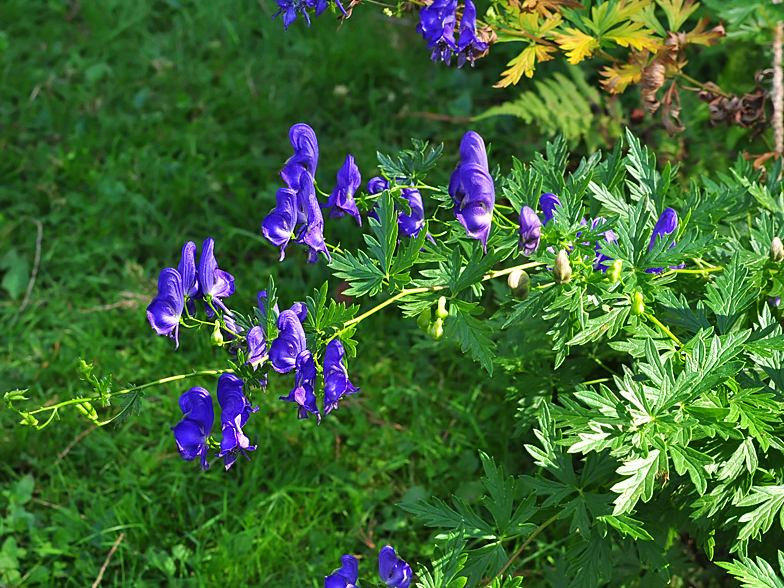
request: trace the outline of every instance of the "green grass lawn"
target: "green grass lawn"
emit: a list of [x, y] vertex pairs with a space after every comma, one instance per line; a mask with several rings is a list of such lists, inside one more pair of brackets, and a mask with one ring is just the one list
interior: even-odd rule
[[[225, 366], [225, 352], [208, 345], [208, 333], [184, 333], [176, 353], [170, 340], [155, 336], [144, 316], [161, 268], [176, 264], [183, 242], [214, 236], [219, 264], [237, 278], [233, 307], [247, 312], [272, 273], [286, 305], [301, 299], [326, 277], [325, 266], [306, 266], [302, 253], [293, 250], [283, 263], [260, 235], [260, 221], [273, 205], [279, 169], [290, 153], [288, 127], [303, 120], [319, 134], [321, 152], [318, 179], [329, 187], [347, 152], [354, 154], [366, 180], [374, 174], [375, 152], [405, 147], [410, 136], [446, 142], [450, 153], [441, 172], [443, 181], [466, 126], [405, 115], [426, 110], [466, 117], [497, 95], [489, 88], [501, 63], [466, 71], [434, 66], [410, 22], [390, 21], [360, 9], [339, 32], [327, 14], [307, 29], [300, 20], [284, 35], [281, 20], [269, 20], [275, 3], [235, 0], [63, 2], [56, 0], [9, 0], [3, 4], [0, 98], [0, 258], [17, 273], [0, 299], [2, 391], [28, 388], [29, 407], [90, 391], [77, 373], [78, 357], [94, 363], [99, 376], [113, 374], [115, 389], [194, 369]], [[181, 418], [176, 399], [191, 384], [215, 389], [214, 379], [158, 387], [149, 392], [141, 415], [116, 428], [96, 429], [72, 410], [43, 432], [19, 427], [11, 411], [0, 410], [2, 456], [0, 474], [0, 585], [91, 586], [119, 535], [124, 535], [102, 578], [101, 586], [317, 586], [346, 552], [372, 559], [380, 546], [391, 542], [412, 563], [426, 561], [429, 532], [414, 526], [395, 503], [456, 492], [471, 502], [478, 498], [478, 447], [507, 459], [514, 414], [504, 406], [504, 391], [491, 388], [473, 365], [454, 350], [425, 341], [412, 322], [401, 322], [391, 313], [361, 326], [359, 357], [351, 362], [352, 379], [363, 391], [317, 427], [314, 420], [298, 421], [292, 407], [277, 400], [290, 383], [275, 379], [247, 430], [258, 450], [226, 474], [218, 463], [206, 474], [179, 458], [169, 428]], [[40, 265], [28, 305], [19, 313], [36, 252], [37, 220], [42, 226]], [[330, 224], [331, 241], [360, 238], [344, 221]], [[498, 119], [476, 127], [510, 132], [510, 122]], [[379, 328], [392, 335], [381, 341], [372, 336]]]

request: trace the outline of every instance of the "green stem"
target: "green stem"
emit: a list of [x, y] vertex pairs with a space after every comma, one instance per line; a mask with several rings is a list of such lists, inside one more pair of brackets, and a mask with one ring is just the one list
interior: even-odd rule
[[685, 81], [702, 89], [719, 95], [726, 98], [732, 98], [732, 95], [724, 91], [716, 86], [709, 86], [693, 78], [682, 72], [678, 73], [674, 76]]
[[646, 312], [644, 316], [653, 322], [681, 348], [683, 348], [683, 343], [662, 323], [653, 315]]
[[705, 268], [693, 269], [671, 269], [656, 276], [653, 279], [659, 278], [678, 273], [685, 274], [702, 274], [719, 271], [721, 271], [725, 268], [722, 266], [710, 266]]
[[521, 546], [509, 559], [500, 571], [488, 582], [484, 585], [485, 587], [491, 585], [497, 578], [501, 577], [513, 562], [525, 549], [533, 540], [541, 532], [558, 519], [559, 514], [554, 515], [537, 528], [525, 541]]

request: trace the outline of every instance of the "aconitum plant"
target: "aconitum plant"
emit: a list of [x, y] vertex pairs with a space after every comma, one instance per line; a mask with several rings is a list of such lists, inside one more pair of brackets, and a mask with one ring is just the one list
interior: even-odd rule
[[[296, 300], [280, 300], [274, 280], [256, 285], [258, 305], [248, 310], [233, 305], [235, 284], [221, 239], [204, 235], [198, 261], [195, 242], [171, 243], [171, 266], [160, 270], [158, 292], [147, 308], [151, 337], [162, 336], [175, 353], [201, 333], [226, 352], [226, 363], [116, 391], [84, 361], [80, 370], [93, 392], [29, 410], [20, 391], [5, 394], [6, 406], [18, 413], [22, 424], [42, 429], [71, 407], [101, 427], [140, 411], [149, 387], [185, 380], [200, 384], [182, 392], [165, 433], [194, 475], [218, 475], [216, 461], [232, 472], [259, 463], [251, 441], [259, 426], [255, 412], [270, 402], [286, 407], [285, 418], [302, 418], [302, 427], [318, 427], [353, 409], [350, 399], [368, 392], [354, 358], [362, 353], [362, 320], [397, 307], [440, 346], [457, 347], [509, 392], [509, 410], [520, 415], [524, 446], [536, 468], [523, 464], [512, 478], [482, 452], [484, 498], [472, 506], [457, 498], [401, 505], [414, 518], [439, 531], [431, 565], [412, 566], [389, 545], [379, 551], [380, 584], [394, 588], [518, 588], [528, 564], [545, 557], [555, 585], [597, 587], [604, 585], [664, 585], [679, 573], [685, 544], [704, 568], [713, 559], [752, 586], [779, 586], [773, 566], [784, 543], [784, 318], [781, 314], [784, 217], [780, 160], [765, 176], [742, 158], [719, 182], [709, 179], [680, 188], [672, 166], [657, 167], [655, 156], [630, 133], [610, 154], [598, 153], [569, 167], [564, 140], [556, 140], [529, 166], [516, 161], [505, 176], [488, 156], [484, 138], [470, 129], [451, 155], [458, 163], [445, 187], [427, 181], [444, 149], [419, 141], [395, 157], [380, 154], [378, 170], [359, 170], [348, 153], [340, 170], [320, 170], [337, 182], [326, 187], [317, 183], [318, 139], [312, 128], [299, 123], [290, 130], [294, 156], [282, 161], [275, 208], [258, 212], [259, 229], [272, 248], [325, 265], [336, 280], [346, 280], [352, 305], [330, 299], [328, 283]], [[324, 570], [326, 588], [358, 586], [359, 561], [345, 554], [337, 571]], [[363, 234], [363, 246], [354, 251], [325, 241], [324, 224], [339, 223]], [[521, 374], [536, 384], [516, 389], [511, 376]], [[523, 555], [533, 542], [546, 539], [548, 547]], [[281, 391], [264, 399], [267, 385]]]

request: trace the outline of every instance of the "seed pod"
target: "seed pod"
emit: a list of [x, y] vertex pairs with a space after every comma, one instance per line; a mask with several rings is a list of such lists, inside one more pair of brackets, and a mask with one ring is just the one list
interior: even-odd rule
[[642, 293], [638, 291], [635, 291], [632, 296], [631, 303], [631, 314], [637, 316], [643, 315], [645, 311], [645, 307]]
[[614, 261], [606, 271], [606, 277], [610, 283], [616, 283], [619, 281], [623, 264], [622, 260], [618, 260], [620, 259]]
[[224, 342], [224, 338], [222, 332], [221, 333], [220, 321], [216, 320], [214, 324], [214, 329], [211, 336], [211, 340], [214, 345], [219, 347], [223, 346]]
[[511, 290], [514, 297], [520, 300], [524, 300], [527, 298], [530, 291], [530, 279], [527, 273], [519, 268], [509, 274], [507, 282]]
[[555, 264], [553, 269], [553, 273], [556, 284], [564, 284], [570, 281], [572, 274], [572, 270], [569, 262], [567, 252], [561, 248], [556, 258]]
[[436, 312], [436, 317], [440, 319], [445, 319], [450, 315], [446, 306], [447, 302], [446, 297], [442, 296], [438, 300]]
[[773, 238], [770, 246], [770, 250], [769, 254], [770, 260], [776, 263], [781, 263], [784, 259], [784, 245], [781, 239], [777, 236]]
[[423, 309], [417, 318], [417, 326], [423, 331], [428, 333], [430, 325], [431, 319], [431, 311], [430, 307], [426, 307], [428, 308]]
[[438, 317], [433, 323], [430, 328], [429, 332], [432, 339], [436, 340], [440, 340], [444, 336], [443, 319]]

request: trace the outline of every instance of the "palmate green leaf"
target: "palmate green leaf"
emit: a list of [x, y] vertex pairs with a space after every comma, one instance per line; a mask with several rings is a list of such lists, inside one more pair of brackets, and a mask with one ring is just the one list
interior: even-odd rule
[[627, 203], [625, 198], [621, 194], [613, 193], [604, 183], [598, 184], [591, 182], [588, 186], [593, 199], [599, 204], [596, 212], [597, 216], [602, 208], [611, 214], [628, 217], [634, 206]]
[[[744, 557], [739, 560], [734, 560], [731, 562], [715, 562], [720, 566], [724, 568], [738, 580], [743, 588], [784, 588], [784, 581], [765, 560], [759, 557], [755, 561], [749, 558]], [[784, 575], [784, 552], [778, 551], [780, 570], [783, 577]]]
[[464, 552], [466, 541], [462, 532], [458, 531], [451, 534], [445, 542], [441, 542], [437, 545], [432, 561], [432, 572], [424, 566], [418, 566], [417, 576], [420, 581], [416, 584], [418, 588], [464, 588], [467, 578], [461, 574], [468, 555]]
[[586, 541], [573, 548], [569, 555], [569, 563], [566, 574], [573, 577], [568, 588], [597, 588], [611, 578], [613, 562], [611, 554], [611, 540], [594, 536], [591, 541]]
[[738, 535], [738, 542], [751, 538], [762, 540], [762, 535], [768, 532], [777, 516], [781, 526], [784, 530], [784, 490], [784, 486], [753, 486], [749, 494], [734, 504], [740, 508], [758, 505], [756, 509], [743, 515], [738, 519], [740, 523], [746, 523], [741, 529]]
[[511, 203], [515, 211], [518, 215], [524, 205], [536, 209], [542, 190], [542, 178], [533, 168], [525, 166], [514, 156], [512, 169], [506, 180], [502, 185], [501, 192]]
[[627, 477], [613, 486], [611, 490], [619, 495], [614, 502], [615, 506], [612, 514], [616, 516], [629, 513], [633, 510], [638, 500], [649, 501], [652, 496], [661, 455], [658, 449], [650, 450], [649, 455], [631, 460], [618, 467], [617, 474]]
[[480, 451], [480, 457], [485, 474], [482, 480], [490, 495], [485, 496], [482, 501], [493, 517], [500, 535], [505, 535], [510, 526], [512, 518], [512, 511], [515, 492], [515, 479], [511, 476], [505, 477], [503, 469], [495, 464], [494, 460], [485, 453]]
[[758, 465], [758, 457], [751, 437], [748, 437], [742, 441], [729, 459], [723, 464], [718, 473], [718, 481], [733, 480], [738, 477], [745, 467], [749, 474], [753, 474], [756, 470]]
[[561, 194], [565, 186], [564, 175], [568, 158], [567, 147], [563, 135], [557, 135], [552, 142], [547, 141], [545, 149], [546, 158], [537, 152], [531, 166], [542, 178], [542, 190], [549, 193]]
[[552, 288], [532, 291], [527, 299], [516, 304], [512, 312], [506, 320], [503, 326], [504, 329], [526, 320], [540, 316], [544, 313], [545, 309], [549, 307], [557, 297], [557, 292]]
[[495, 532], [489, 524], [476, 514], [472, 507], [457, 497], [453, 497], [454, 509], [435, 497], [432, 505], [422, 500], [416, 503], [402, 503], [397, 505], [403, 510], [415, 516], [417, 520], [426, 526], [443, 528], [451, 530], [461, 529], [467, 536], [472, 537], [495, 536]]
[[508, 556], [503, 546], [500, 542], [493, 542], [485, 545], [477, 549], [468, 551], [464, 568], [461, 572], [467, 579], [466, 588], [472, 588], [479, 585], [482, 579], [488, 577], [492, 577], [501, 570], [508, 560]]
[[415, 264], [424, 245], [428, 232], [428, 224], [427, 220], [416, 237], [410, 239], [403, 245], [399, 246], [398, 251], [394, 258], [390, 271], [390, 275], [397, 275], [411, 268]]
[[378, 220], [371, 217], [367, 218], [376, 237], [365, 234], [364, 238], [369, 250], [379, 262], [384, 276], [389, 275], [397, 243], [398, 231], [397, 212], [396, 212], [393, 199], [389, 191], [385, 190], [377, 200], [377, 211]]
[[484, 254], [482, 247], [478, 241], [474, 241], [471, 256], [467, 263], [463, 265], [459, 247], [455, 247], [450, 258], [448, 265], [442, 265], [442, 271], [452, 293], [456, 294], [481, 281], [482, 277], [495, 265], [508, 257], [513, 253], [513, 249], [497, 250]]
[[713, 460], [707, 455], [687, 446], [683, 447], [678, 445], [673, 444], [668, 447], [670, 456], [676, 471], [680, 475], [684, 475], [687, 471], [690, 478], [701, 496], [707, 491], [708, 473], [705, 466], [712, 464]]
[[644, 529], [641, 522], [626, 515], [615, 516], [611, 515], [604, 515], [597, 518], [613, 527], [624, 537], [629, 536], [634, 539], [641, 540], [647, 540], [652, 541], [653, 537]]
[[402, 178], [405, 183], [412, 184], [418, 179], [422, 179], [427, 171], [434, 167], [443, 150], [443, 143], [427, 151], [428, 142], [412, 138], [414, 149], [400, 151], [396, 160], [389, 156], [377, 152], [377, 157], [381, 171], [388, 178]]
[[353, 305], [347, 308], [344, 303], [329, 298], [327, 281], [319, 288], [314, 290], [313, 296], [306, 297], [306, 305], [308, 309], [306, 322], [316, 334], [325, 337], [329, 337], [344, 326], [344, 324], [355, 316], [358, 310], [358, 305]]
[[624, 324], [629, 315], [631, 306], [615, 307], [605, 314], [595, 318], [588, 320], [584, 328], [574, 337], [566, 345], [581, 345], [588, 342], [597, 341], [606, 335], [608, 338], [612, 338]]
[[672, 166], [668, 161], [661, 175], [656, 168], [656, 156], [634, 136], [627, 127], [626, 132], [626, 141], [629, 147], [626, 166], [629, 173], [637, 181], [637, 185], [627, 181], [634, 200], [642, 200], [647, 196], [651, 199], [653, 207], [650, 212], [654, 213], [664, 209], [663, 200], [669, 189], [670, 183], [677, 173], [678, 165]]
[[477, 319], [475, 315], [480, 315], [484, 309], [475, 302], [468, 302], [453, 298], [450, 305], [449, 317], [445, 320], [445, 332], [448, 337], [456, 339], [460, 343], [462, 351], [466, 353], [470, 352], [473, 360], [478, 361], [491, 376], [493, 372], [493, 360], [496, 345], [490, 338], [493, 329], [484, 321]]
[[751, 306], [758, 297], [760, 289], [749, 284], [745, 283], [748, 273], [747, 269], [742, 265], [737, 254], [721, 276], [717, 277], [714, 284], [706, 290], [708, 305], [715, 314], [717, 319], [717, 327], [720, 333], [725, 334], [731, 330], [742, 316], [743, 312]]
[[707, 318], [707, 312], [701, 300], [697, 302], [696, 308], [696, 312], [691, 309], [683, 293], [678, 297], [668, 288], [654, 290], [654, 295], [657, 301], [664, 311], [668, 326], [683, 329], [688, 332], [693, 334], [698, 332], [702, 329], [708, 329], [712, 328]]
[[771, 434], [775, 426], [779, 426], [782, 421], [781, 417], [782, 409], [779, 403], [774, 400], [775, 396], [768, 392], [762, 392], [763, 388], [749, 388], [740, 390], [729, 398], [729, 414], [725, 417], [726, 422], [738, 423], [740, 428], [745, 431], [759, 443], [763, 451], [767, 451], [771, 438]]
[[363, 250], [359, 250], [356, 258], [351, 252], [346, 251], [342, 253], [333, 252], [329, 266], [334, 272], [335, 276], [347, 280], [351, 286], [343, 293], [348, 296], [362, 296], [368, 294], [372, 296], [378, 293], [383, 285], [384, 274], [374, 262]]

